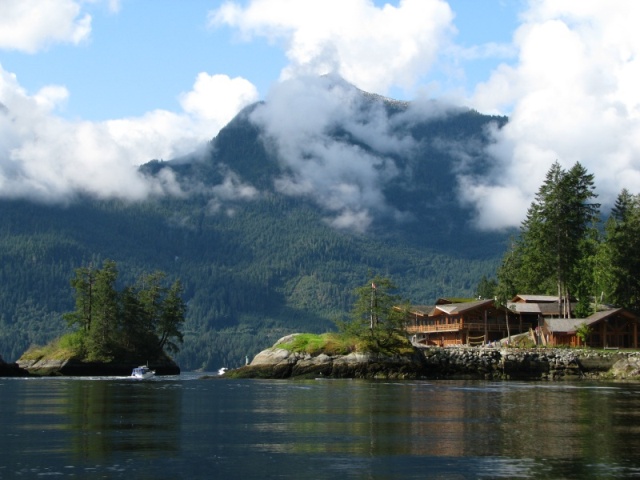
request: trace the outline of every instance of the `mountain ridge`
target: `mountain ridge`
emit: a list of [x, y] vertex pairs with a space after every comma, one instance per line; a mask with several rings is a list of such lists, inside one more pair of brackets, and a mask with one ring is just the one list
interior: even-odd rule
[[[184, 344], [176, 359], [184, 370], [234, 367], [286, 334], [302, 330], [320, 332], [333, 329], [332, 318], [345, 315], [351, 307], [351, 291], [375, 272], [393, 278], [403, 296], [417, 303], [430, 303], [440, 295], [471, 296], [481, 276], [493, 274], [505, 247], [507, 233], [478, 232], [469, 224], [474, 212], [456, 201], [458, 159], [447, 150], [447, 144], [465, 148], [475, 160], [464, 167], [482, 173], [490, 163], [481, 147], [489, 142], [487, 128], [505, 125], [507, 118], [486, 116], [471, 110], [438, 108], [421, 119], [410, 104], [392, 103], [375, 96], [344, 96], [353, 106], [348, 108], [333, 100], [337, 112], [348, 116], [332, 118], [333, 111], [324, 116], [319, 129], [303, 131], [307, 144], [296, 144], [300, 131], [291, 130], [291, 138], [264, 124], [270, 113], [267, 101], [246, 107], [202, 150], [176, 160], [148, 162], [139, 171], [150, 178], [170, 171], [182, 193], [133, 202], [91, 199], [54, 206], [19, 200], [0, 200], [0, 279], [5, 287], [0, 294], [0, 353], [11, 362], [33, 343], [43, 343], [66, 329], [60, 314], [72, 308], [72, 293], [68, 283], [75, 267], [109, 258], [117, 262], [125, 282], [143, 271], [164, 270], [170, 279], [182, 279], [188, 308]], [[291, 113], [301, 117], [304, 125], [305, 112]]]

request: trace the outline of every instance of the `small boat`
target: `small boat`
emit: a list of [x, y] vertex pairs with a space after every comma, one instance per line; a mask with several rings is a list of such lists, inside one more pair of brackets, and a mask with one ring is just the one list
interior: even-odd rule
[[131, 377], [138, 379], [147, 379], [152, 377], [155, 375], [155, 371], [151, 370], [148, 366], [140, 366], [135, 368], [134, 368], [132, 372]]
[[223, 367], [218, 370], [218, 375], [221, 376], [225, 374], [228, 369], [225, 367]]

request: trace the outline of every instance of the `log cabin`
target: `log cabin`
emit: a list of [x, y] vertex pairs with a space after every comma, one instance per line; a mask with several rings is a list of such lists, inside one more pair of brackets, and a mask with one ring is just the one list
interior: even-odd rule
[[407, 331], [414, 342], [426, 345], [446, 346], [463, 345], [482, 345], [502, 339], [510, 335], [528, 331], [533, 326], [529, 323], [523, 323], [520, 318], [506, 308], [497, 306], [494, 300], [481, 300], [465, 302], [454, 302], [443, 299], [439, 299], [434, 306], [415, 306], [411, 308], [407, 322]]
[[[615, 308], [598, 312], [586, 318], [574, 319], [544, 318], [541, 329], [547, 344], [551, 346], [586, 346], [598, 348], [638, 348], [638, 317], [631, 312], [622, 308]], [[577, 333], [582, 324], [587, 326], [590, 332], [586, 339], [586, 345], [582, 342]]]

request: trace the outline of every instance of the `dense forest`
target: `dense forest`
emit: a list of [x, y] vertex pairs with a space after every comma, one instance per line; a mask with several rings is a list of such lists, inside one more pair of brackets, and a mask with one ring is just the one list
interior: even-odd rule
[[61, 337], [74, 353], [76, 359], [92, 362], [125, 361], [136, 364], [165, 359], [166, 352], [177, 352], [183, 340], [181, 329], [185, 320], [186, 306], [182, 298], [182, 286], [178, 279], [169, 287], [164, 285], [165, 273], [160, 271], [142, 275], [133, 284], [125, 285], [119, 290], [116, 286], [119, 274], [116, 262], [106, 259], [101, 266], [91, 264], [76, 269], [71, 284], [74, 290], [75, 309], [63, 316], [69, 327], [76, 330]]
[[[212, 140], [205, 154], [168, 161], [152, 161], [140, 169], [149, 177], [169, 168], [183, 187], [185, 195], [152, 197], [144, 201], [99, 200], [80, 196], [64, 204], [48, 205], [22, 200], [0, 200], [0, 353], [5, 360], [16, 360], [31, 344], [44, 344], [69, 329], [62, 315], [75, 307], [71, 282], [77, 268], [111, 259], [118, 264], [118, 288], [134, 283], [138, 277], [159, 270], [167, 273], [167, 282], [181, 281], [187, 316], [182, 329], [184, 340], [174, 358], [184, 370], [238, 366], [281, 336], [297, 331], [320, 333], [336, 329], [334, 321], [347, 315], [354, 301], [354, 289], [375, 274], [390, 278], [397, 285], [399, 294], [417, 304], [431, 303], [440, 296], [473, 296], [480, 279], [494, 274], [507, 247], [508, 233], [477, 232], [468, 224], [472, 213], [455, 200], [457, 158], [450, 146], [462, 141], [474, 145], [472, 168], [483, 170], [487, 161], [479, 147], [487, 142], [487, 125], [502, 126], [507, 119], [482, 115], [472, 110], [454, 110], [445, 115], [429, 116], [396, 126], [416, 144], [407, 155], [383, 154], [393, 160], [397, 173], [384, 189], [384, 199], [389, 208], [375, 217], [366, 232], [341, 229], [327, 221], [328, 208], [308, 197], [286, 195], [274, 188], [274, 180], [288, 171], [278, 154], [250, 115], [259, 105], [244, 110]], [[375, 158], [382, 157], [374, 145], [354, 136], [346, 125], [335, 125], [330, 138], [344, 146], [354, 146]], [[221, 196], [221, 187], [232, 180], [253, 186], [260, 194], [250, 200]], [[380, 104], [390, 118], [405, 111], [408, 105], [363, 95], [363, 105]], [[401, 220], [384, 212], [402, 212]]]
[[598, 311], [603, 304], [625, 308], [640, 316], [640, 196], [623, 189], [618, 196], [614, 208], [603, 224], [600, 217], [600, 205], [597, 201], [596, 180], [579, 162], [567, 171], [556, 161], [548, 172], [522, 223], [519, 234], [505, 254], [497, 273], [497, 279], [482, 278], [479, 288], [484, 296], [495, 297], [504, 305], [519, 292], [558, 295], [564, 318], [584, 318]]

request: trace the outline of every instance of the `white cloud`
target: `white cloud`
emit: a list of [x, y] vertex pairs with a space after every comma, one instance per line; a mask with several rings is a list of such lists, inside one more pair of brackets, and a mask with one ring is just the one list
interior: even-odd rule
[[238, 201], [250, 201], [259, 198], [259, 191], [254, 187], [241, 181], [238, 175], [230, 170], [224, 171], [225, 177], [222, 183], [211, 188], [211, 199], [208, 203], [208, 213], [213, 214], [217, 214], [224, 208], [227, 215], [232, 216], [235, 212], [235, 208], [231, 205]]
[[167, 174], [151, 180], [140, 175], [135, 167], [154, 158], [172, 158], [192, 152], [215, 135], [234, 116], [234, 109], [239, 109], [255, 99], [257, 95], [254, 87], [245, 80], [200, 74], [194, 85], [194, 90], [181, 96], [186, 111], [179, 113], [157, 110], [140, 117], [112, 120], [102, 122], [68, 121], [57, 116], [55, 112], [58, 105], [66, 100], [68, 93], [64, 87], [48, 86], [31, 96], [19, 84], [15, 76], [0, 67], [0, 192], [0, 197], [36, 198], [42, 201], [64, 201], [80, 193], [87, 193], [100, 198], [115, 197], [130, 199], [140, 199], [154, 193], [179, 191], [173, 178]]
[[181, 105], [184, 111], [198, 118], [204, 122], [209, 122], [212, 130], [218, 131], [225, 125], [245, 106], [256, 101], [258, 97], [257, 89], [248, 81], [242, 78], [230, 78], [225, 75], [211, 75], [203, 72], [198, 75], [192, 91], [181, 95]]
[[55, 43], [68, 43], [77, 44], [87, 39], [91, 31], [91, 16], [87, 14], [82, 14], [81, 2], [74, 0], [1, 0], [0, 5], [0, 49], [17, 50], [29, 53], [34, 53]]
[[385, 94], [392, 85], [410, 89], [431, 68], [443, 46], [454, 32], [452, 24], [453, 12], [444, 0], [401, 0], [397, 7], [387, 4], [380, 8], [376, 7], [371, 0], [251, 0], [246, 8], [229, 1], [210, 13], [211, 25], [228, 25], [237, 28], [245, 38], [263, 36], [274, 42], [284, 42], [290, 64], [283, 73], [283, 79], [302, 74], [316, 74], [336, 73], [364, 90]]
[[[397, 214], [386, 203], [383, 191], [385, 183], [400, 173], [390, 155], [410, 152], [414, 145], [410, 136], [397, 133], [380, 102], [373, 102], [352, 86], [334, 77], [300, 77], [280, 83], [270, 93], [265, 104], [257, 107], [250, 118], [263, 128], [266, 143], [276, 149], [278, 157], [287, 173], [276, 180], [275, 187], [285, 194], [310, 198], [333, 214], [328, 221], [334, 226], [362, 231], [370, 224], [374, 213]], [[376, 155], [357, 144], [369, 144], [386, 156]], [[340, 133], [349, 139], [342, 141]]]
[[[552, 162], [557, 160], [567, 169], [579, 161], [595, 176], [597, 191], [603, 204], [610, 205], [623, 187], [640, 193], [640, 88], [640, 38], [637, 34], [637, 26], [640, 21], [640, 2], [625, 0], [600, 1], [532, 0], [523, 17], [524, 21], [514, 35], [514, 43], [519, 52], [515, 65], [503, 64], [496, 69], [486, 83], [478, 86], [472, 99], [474, 107], [483, 112], [510, 111], [510, 123], [500, 132], [495, 132], [496, 143], [489, 149], [497, 160], [496, 169], [484, 178], [463, 179], [468, 200], [476, 202], [479, 214], [478, 223], [486, 227], [496, 227], [519, 224]], [[501, 203], [510, 207], [500, 210]]]

